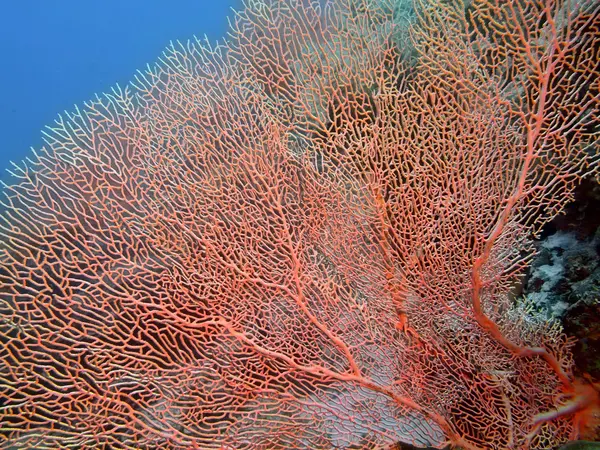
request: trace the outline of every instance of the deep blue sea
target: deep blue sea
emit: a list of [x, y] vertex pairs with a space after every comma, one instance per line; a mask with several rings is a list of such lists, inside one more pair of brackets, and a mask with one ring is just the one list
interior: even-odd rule
[[74, 105], [80, 105], [117, 84], [123, 86], [132, 80], [137, 70], [155, 62], [170, 41], [185, 41], [195, 36], [202, 38], [205, 34], [211, 42], [222, 39], [227, 29], [227, 17], [233, 17], [232, 8], [240, 10], [241, 0], [19, 0], [15, 1], [0, 1], [0, 179], [7, 180], [11, 178], [5, 170], [11, 166], [10, 161], [19, 162], [32, 153], [30, 147], [39, 148], [43, 145], [41, 130], [47, 125], [51, 125], [60, 112], [73, 110]]

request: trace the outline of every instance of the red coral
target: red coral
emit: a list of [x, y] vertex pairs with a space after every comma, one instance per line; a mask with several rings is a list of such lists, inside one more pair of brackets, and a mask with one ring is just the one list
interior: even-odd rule
[[0, 277], [0, 402], [2, 439], [13, 448], [375, 448], [399, 441], [440, 447], [449, 442], [467, 448], [548, 448], [576, 436], [581, 414], [590, 409], [586, 389], [572, 382], [569, 344], [557, 326], [541, 320], [511, 298], [531, 255], [530, 235], [561, 210], [579, 179], [591, 170], [594, 125], [598, 112], [597, 5], [590, 3], [530, 2], [418, 3], [412, 52], [397, 51], [392, 4], [364, 0], [323, 5], [288, 0], [265, 3], [251, 1], [237, 18], [229, 45], [213, 49], [194, 43], [171, 48], [158, 67], [140, 75], [132, 89], [116, 90], [61, 120], [47, 134], [47, 146], [7, 192], [7, 211], [3, 214]]

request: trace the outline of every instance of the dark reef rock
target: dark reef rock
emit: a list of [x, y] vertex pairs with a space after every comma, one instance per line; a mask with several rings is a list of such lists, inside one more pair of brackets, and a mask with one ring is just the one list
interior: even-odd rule
[[582, 376], [587, 373], [596, 382], [600, 381], [600, 185], [594, 180], [586, 180], [575, 193], [575, 201], [568, 205], [564, 212], [546, 227], [538, 244], [538, 254], [532, 264], [524, 292], [527, 298], [550, 317], [560, 318], [567, 334], [577, 340], [573, 349], [577, 375]]

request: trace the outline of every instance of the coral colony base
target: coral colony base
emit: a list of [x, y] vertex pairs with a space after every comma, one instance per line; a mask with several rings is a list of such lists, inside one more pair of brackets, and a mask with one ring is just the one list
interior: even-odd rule
[[46, 145], [16, 175], [20, 180], [4, 189], [5, 210], [0, 217], [0, 443], [4, 449], [42, 449], [276, 449], [387, 448], [399, 442], [438, 448], [450, 444], [467, 449], [551, 449], [589, 430], [598, 401], [595, 388], [573, 377], [570, 344], [557, 324], [543, 318], [513, 295], [533, 255], [532, 237], [564, 207], [582, 176], [596, 173], [599, 93], [600, 3], [593, 1], [418, 1], [413, 7], [386, 0], [342, 0], [331, 2], [249, 0], [235, 19], [226, 45], [212, 47], [195, 42], [175, 45], [126, 89], [118, 88], [61, 118], [46, 132]]

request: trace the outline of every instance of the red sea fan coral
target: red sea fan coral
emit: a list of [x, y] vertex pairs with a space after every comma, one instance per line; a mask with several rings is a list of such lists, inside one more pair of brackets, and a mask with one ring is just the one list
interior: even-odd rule
[[[0, 437], [7, 448], [285, 448], [380, 448], [399, 442], [438, 447], [451, 443], [466, 448], [548, 448], [576, 437], [585, 412], [592, 410], [587, 394], [593, 388], [573, 382], [568, 342], [557, 325], [542, 320], [511, 295], [532, 256], [531, 235], [563, 208], [578, 180], [595, 169], [598, 104], [598, 5], [594, 2], [422, 2], [415, 4], [413, 30], [397, 30], [398, 5], [382, 0], [342, 0], [331, 3], [251, 0], [236, 18], [227, 46], [212, 48], [193, 43], [170, 48], [156, 67], [140, 75], [131, 88], [113, 91], [60, 120], [46, 135], [47, 145], [19, 175], [21, 182], [8, 188], [0, 228]], [[398, 49], [397, 42], [412, 42], [413, 49]]]

